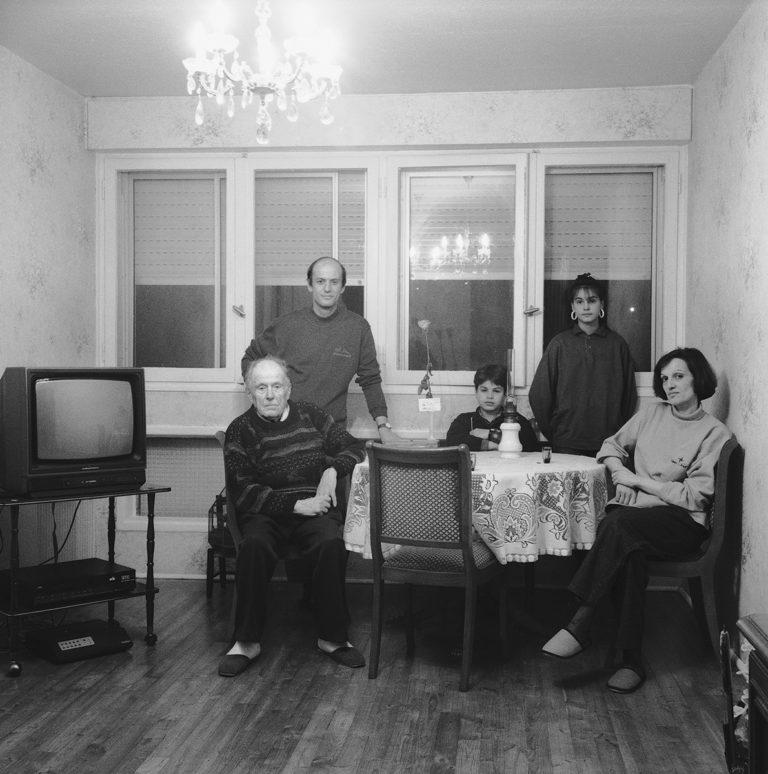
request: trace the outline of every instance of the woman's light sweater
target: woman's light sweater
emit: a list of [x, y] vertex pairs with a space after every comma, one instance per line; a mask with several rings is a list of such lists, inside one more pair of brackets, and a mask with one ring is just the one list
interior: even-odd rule
[[[714, 471], [722, 447], [732, 434], [724, 424], [700, 408], [692, 415], [681, 418], [667, 402], [658, 402], [642, 409], [628, 420], [614, 435], [605, 440], [596, 458], [602, 463], [607, 457], [615, 457], [639, 476], [666, 483], [660, 497], [638, 490], [634, 507], [642, 508], [668, 504], [687, 509], [695, 521], [706, 526], [707, 514], [714, 492]], [[608, 504], [615, 504], [615, 499]]]

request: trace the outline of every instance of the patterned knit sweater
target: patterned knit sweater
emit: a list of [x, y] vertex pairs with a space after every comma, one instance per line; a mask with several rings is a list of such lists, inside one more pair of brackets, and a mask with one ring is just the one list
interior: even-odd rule
[[253, 406], [233, 421], [227, 429], [224, 452], [228, 496], [232, 497], [239, 520], [247, 514], [263, 513], [272, 515], [293, 512], [296, 501], [313, 496], [324, 470], [332, 466], [340, 476], [348, 475], [365, 456], [364, 445], [332, 420], [329, 414], [313, 404], [289, 401], [289, 414], [284, 420], [272, 421], [260, 417]]
[[[731, 435], [726, 426], [701, 408], [692, 415], [680, 417], [669, 403], [657, 402], [644, 407], [619, 429], [616, 434], [605, 440], [597, 455], [598, 463], [615, 456], [626, 466], [633, 466], [635, 474], [665, 484], [660, 497], [638, 490], [634, 507], [642, 508], [668, 504], [687, 509], [695, 521], [706, 527], [707, 515], [714, 494], [715, 468], [721, 449]], [[615, 504], [615, 497], [609, 504]]]

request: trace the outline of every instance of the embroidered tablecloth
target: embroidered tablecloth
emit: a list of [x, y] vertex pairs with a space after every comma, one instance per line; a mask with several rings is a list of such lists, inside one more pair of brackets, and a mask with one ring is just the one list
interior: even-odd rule
[[[504, 459], [498, 451], [477, 453], [472, 478], [473, 522], [476, 531], [501, 563], [535, 561], [540, 554], [570, 555], [573, 549], [590, 549], [594, 540], [597, 526], [604, 513], [608, 496], [606, 468], [592, 458], [573, 455], [553, 454], [550, 464], [542, 463], [540, 453], [523, 453], [519, 458]], [[370, 558], [369, 485], [369, 472], [367, 461], [356, 466], [352, 476], [348, 509], [344, 530], [344, 540], [348, 549]]]

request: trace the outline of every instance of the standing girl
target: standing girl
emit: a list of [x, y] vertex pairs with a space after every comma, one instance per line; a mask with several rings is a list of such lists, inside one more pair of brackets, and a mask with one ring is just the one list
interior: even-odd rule
[[636, 400], [633, 362], [626, 341], [605, 325], [605, 293], [602, 283], [587, 273], [579, 275], [570, 286], [568, 295], [574, 327], [556, 335], [549, 343], [537, 368], [529, 393], [529, 402], [540, 429], [550, 442], [554, 452], [595, 456], [605, 438], [614, 434], [632, 415]]

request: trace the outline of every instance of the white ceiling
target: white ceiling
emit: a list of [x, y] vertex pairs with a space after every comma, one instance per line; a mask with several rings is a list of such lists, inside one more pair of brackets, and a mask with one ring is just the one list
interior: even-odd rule
[[[308, 0], [307, 9], [321, 15], [315, 26], [334, 29], [340, 43], [339, 63], [344, 67], [343, 93], [408, 93], [523, 90], [676, 84], [691, 84], [739, 18], [751, 0]], [[185, 96], [185, 73], [180, 59], [192, 54], [189, 38], [194, 21], [204, 18], [212, 3], [201, 0], [0, 0], [0, 44], [85, 96]], [[255, 0], [225, 0], [233, 19], [230, 30], [245, 43], [253, 33]], [[293, 33], [286, 14], [297, 7], [300, 0], [273, 0], [272, 36], [277, 42]]]

